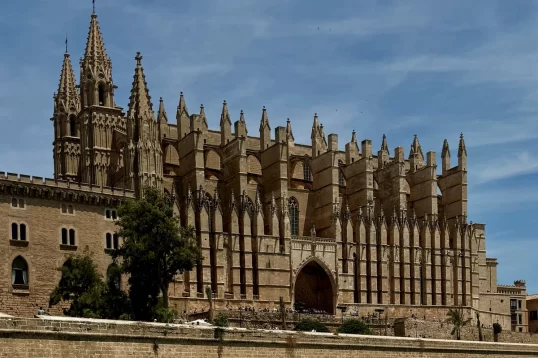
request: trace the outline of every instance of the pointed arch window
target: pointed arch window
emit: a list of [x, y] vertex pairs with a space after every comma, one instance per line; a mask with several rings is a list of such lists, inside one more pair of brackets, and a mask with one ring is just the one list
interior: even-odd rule
[[77, 136], [76, 117], [73, 115], [72, 114], [69, 118], [69, 132], [71, 137], [75, 137]]
[[26, 260], [20, 256], [18, 256], [13, 260], [12, 265], [12, 284], [14, 288], [28, 288], [28, 266]]
[[302, 178], [306, 181], [312, 181], [312, 174], [311, 169], [309, 165], [306, 160], [303, 163], [303, 174], [304, 178]]
[[339, 173], [338, 180], [339, 186], [343, 186], [347, 185], [345, 183], [345, 179], [344, 174], [342, 169], [339, 169]]
[[105, 106], [105, 88], [103, 83], [100, 83], [98, 86], [98, 104], [101, 106]]
[[291, 197], [288, 201], [288, 205], [290, 221], [290, 225], [291, 235], [294, 236], [298, 236], [299, 234], [299, 208], [297, 200], [293, 197]]

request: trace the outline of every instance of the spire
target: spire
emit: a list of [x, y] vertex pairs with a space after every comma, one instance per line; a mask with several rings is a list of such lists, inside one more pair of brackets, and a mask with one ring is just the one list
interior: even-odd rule
[[410, 158], [414, 156], [415, 155], [419, 155], [419, 160], [420, 158], [423, 162], [424, 160], [424, 156], [417, 136], [415, 133], [413, 142], [411, 146], [410, 157]]
[[354, 130], [352, 131], [352, 135], [351, 142], [353, 143], [357, 143], [356, 131]]
[[448, 157], [449, 159], [451, 155], [450, 154], [449, 144], [446, 138], [443, 143], [443, 145], [441, 157], [443, 158]]
[[464, 136], [462, 132], [460, 135], [460, 138], [458, 150], [458, 157], [467, 156], [467, 153], [464, 138]]
[[183, 92], [180, 92], [180, 96], [179, 103], [177, 109], [177, 114], [179, 115], [182, 113], [186, 113], [188, 117], [188, 109], [186, 105]]
[[315, 113], [312, 127], [311, 135], [311, 139], [315, 139], [316, 138], [318, 133], [319, 133], [319, 124], [318, 115], [319, 114]]
[[286, 134], [287, 140], [288, 142], [293, 141], [294, 141], [294, 138], [292, 130], [291, 123], [290, 119], [289, 118], [287, 119]]
[[231, 122], [228, 110], [228, 108], [226, 100], [224, 100], [221, 114], [220, 125], [222, 126], [226, 124], [230, 126], [231, 126]]
[[267, 113], [266, 108], [267, 107], [263, 106], [262, 113], [262, 115], [260, 123], [260, 131], [264, 129], [264, 128], [268, 128], [270, 131], [270, 128], [269, 121]]
[[88, 63], [92, 65], [106, 64], [108, 62], [108, 58], [106, 52], [102, 35], [95, 11], [91, 14], [91, 20], [90, 25], [85, 52], [84, 58], [84, 62]]
[[161, 98], [160, 96], [159, 111], [158, 109], [157, 121], [161, 123], [167, 123], [168, 121], [167, 116], [164, 105], [162, 96]]
[[200, 106], [200, 114], [199, 114], [203, 124], [205, 128], [208, 128], [207, 118], [206, 118], [204, 106], [202, 103]]
[[74, 108], [74, 112], [78, 112], [80, 109], [80, 100], [78, 92], [76, 86], [76, 81], [72, 66], [70, 59], [70, 55], [67, 51], [64, 55], [63, 63], [60, 77], [59, 86], [57, 94], [57, 104], [62, 104], [65, 111], [69, 111], [69, 109]]
[[139, 51], [135, 58], [137, 64], [136, 65], [132, 86], [129, 106], [128, 107], [127, 117], [134, 120], [137, 115], [143, 120], [149, 118], [154, 119], [154, 115], [151, 101], [151, 97], [148, 90], [143, 68], [141, 63], [142, 57]]
[[388, 145], [387, 143], [387, 139], [385, 134], [383, 134], [381, 148], [382, 153], [383, 152], [387, 152], [385, 153], [390, 154], [389, 151]]

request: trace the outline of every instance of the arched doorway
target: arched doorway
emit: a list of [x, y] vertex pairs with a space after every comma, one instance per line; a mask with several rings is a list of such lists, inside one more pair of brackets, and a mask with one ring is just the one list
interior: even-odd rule
[[325, 269], [316, 261], [312, 260], [302, 267], [296, 278], [294, 289], [294, 296], [295, 308], [299, 310], [316, 310], [320, 312], [325, 312], [329, 314], [334, 314], [334, 293], [332, 281]]

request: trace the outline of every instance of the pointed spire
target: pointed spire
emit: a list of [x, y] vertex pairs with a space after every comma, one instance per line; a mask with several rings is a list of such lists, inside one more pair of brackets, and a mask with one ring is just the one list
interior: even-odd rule
[[266, 108], [267, 107], [263, 106], [262, 113], [262, 115], [260, 123], [260, 130], [265, 129], [263, 128], [268, 128], [270, 129], [269, 121]]
[[97, 16], [94, 11], [91, 16], [91, 20], [90, 25], [84, 57], [84, 61], [89, 63], [91, 65], [104, 64], [108, 62], [108, 58], [106, 52], [102, 35], [98, 21]]
[[414, 156], [415, 154], [418, 155], [419, 155], [419, 157], [422, 161], [424, 160], [424, 156], [422, 151], [421, 146], [418, 139], [418, 137], [415, 133], [413, 142], [411, 146], [410, 157], [409, 155], [410, 158]]
[[441, 157], [443, 158], [448, 157], [449, 159], [451, 155], [450, 154], [449, 144], [446, 138], [443, 143], [443, 145]]
[[159, 110], [158, 109], [157, 121], [161, 123], [163, 122], [166, 123], [168, 122], [167, 116], [162, 97], [160, 97]]
[[388, 154], [390, 154], [387, 142], [387, 139], [385, 134], [383, 134], [381, 147], [381, 151], [386, 152]]
[[77, 112], [80, 110], [80, 100], [78, 92], [76, 86], [76, 81], [71, 62], [69, 53], [67, 51], [64, 55], [64, 58], [60, 77], [59, 86], [56, 99], [63, 102], [64, 109], [67, 111], [73, 106]]
[[467, 153], [464, 138], [464, 136], [462, 132], [460, 135], [460, 138], [458, 150], [458, 157], [467, 156]]
[[287, 141], [294, 141], [294, 138], [292, 130], [291, 123], [290, 119], [288, 117], [287, 121], [286, 132]]
[[356, 131], [354, 130], [352, 131], [352, 135], [351, 142], [353, 143], [357, 143]]
[[184, 112], [188, 115], [188, 109], [186, 105], [183, 92], [181, 90], [180, 95], [179, 103], [177, 109], [178, 115]]
[[207, 120], [205, 112], [204, 106], [202, 103], [200, 106], [200, 114], [199, 114], [203, 124], [206, 129], [208, 126]]
[[225, 124], [227, 124], [231, 126], [231, 122], [228, 110], [228, 108], [226, 100], [224, 100], [223, 103], [222, 109], [220, 122], [221, 126]]
[[141, 119], [147, 119], [151, 118], [154, 119], [153, 107], [152, 106], [151, 99], [145, 78], [144, 72], [141, 61], [143, 59], [139, 51], [135, 58], [136, 62], [135, 75], [134, 73], [131, 92], [130, 101], [128, 108], [127, 117], [133, 120], [137, 114]]

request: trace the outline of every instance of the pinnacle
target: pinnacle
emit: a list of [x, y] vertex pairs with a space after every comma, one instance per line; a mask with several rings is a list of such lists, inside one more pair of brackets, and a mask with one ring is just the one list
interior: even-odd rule
[[65, 100], [68, 104], [73, 100], [77, 109], [80, 107], [80, 102], [78, 92], [76, 88], [76, 81], [71, 62], [69, 53], [65, 52], [64, 57], [60, 78], [58, 92], [58, 97]]
[[226, 100], [224, 100], [221, 114], [221, 122], [220, 120], [221, 125], [225, 123], [226, 122], [231, 124], [228, 108]]
[[384, 133], [382, 139], [381, 151], [386, 152], [388, 154], [389, 154], [389, 150], [386, 136]]
[[356, 131], [354, 130], [352, 131], [352, 135], [351, 142], [353, 143], [357, 143]]
[[461, 133], [460, 136], [460, 138], [458, 152], [458, 157], [460, 157], [464, 155], [467, 156], [466, 146], [465, 143], [463, 133]]
[[264, 106], [263, 105], [262, 113], [262, 117], [260, 123], [260, 130], [266, 127], [269, 129], [270, 129], [269, 120], [267, 113], [266, 107]]
[[291, 122], [289, 118], [287, 118], [286, 135], [288, 141], [294, 141], [294, 138], [291, 125]]
[[128, 118], [133, 119], [135, 118], [135, 111], [142, 119], [146, 119], [147, 117], [154, 118], [151, 99], [145, 78], [144, 71], [141, 62], [142, 57], [138, 51], [136, 58], [137, 64], [133, 78], [130, 101], [128, 108]]
[[103, 64], [107, 63], [107, 56], [102, 35], [96, 14], [92, 13], [90, 25], [84, 58], [85, 61], [88, 61], [92, 64]]
[[164, 105], [163, 99], [164, 98], [160, 97], [159, 109], [157, 119], [158, 122], [168, 122], [166, 111]]
[[185, 102], [184, 95], [183, 91], [180, 92], [180, 96], [179, 103], [177, 109], [178, 110], [178, 114], [182, 112], [185, 112], [187, 115], [188, 117], [188, 110]]
[[424, 156], [422, 151], [421, 146], [418, 139], [418, 137], [415, 133], [413, 142], [411, 146], [410, 157], [416, 154], [420, 155], [421, 158], [424, 159]]
[[245, 123], [244, 112], [242, 109], [240, 112], [240, 122], [241, 122]]
[[450, 153], [449, 144], [447, 139], [445, 139], [443, 143], [443, 145], [441, 157], [443, 158], [448, 156], [449, 157], [450, 157]]

